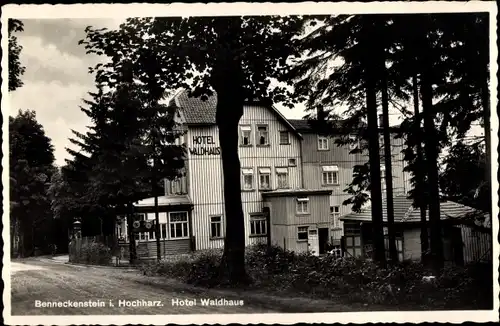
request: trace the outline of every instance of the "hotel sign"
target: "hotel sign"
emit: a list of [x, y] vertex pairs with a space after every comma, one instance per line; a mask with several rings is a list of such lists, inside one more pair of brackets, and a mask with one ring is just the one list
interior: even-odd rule
[[196, 155], [200, 156], [205, 155], [220, 155], [221, 151], [220, 147], [212, 145], [216, 145], [213, 136], [193, 136], [193, 147], [189, 148], [189, 150], [191, 155]]

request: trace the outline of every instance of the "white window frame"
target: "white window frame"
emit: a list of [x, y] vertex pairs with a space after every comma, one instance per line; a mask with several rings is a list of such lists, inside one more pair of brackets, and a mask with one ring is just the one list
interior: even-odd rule
[[[289, 131], [283, 130], [281, 131], [279, 131], [279, 141], [280, 145], [289, 145], [290, 143], [290, 136]], [[286, 134], [286, 142], [282, 142], [282, 134]]]
[[[289, 172], [288, 167], [276, 167], [275, 171], [276, 175], [276, 181], [277, 189], [287, 189], [290, 187], [289, 178]], [[281, 185], [280, 182], [280, 176], [284, 176], [283, 175], [285, 176], [286, 183], [285, 185]]]
[[[250, 125], [240, 125], [240, 146], [252, 146], [252, 126]], [[244, 144], [245, 133], [248, 133], [248, 144]]]
[[322, 166], [321, 177], [321, 179], [322, 185], [326, 186], [331, 185], [338, 185], [339, 183], [339, 175], [338, 170], [339, 172], [338, 166], [334, 165], [330, 166]]
[[[210, 218], [210, 239], [220, 239], [224, 237], [223, 220], [223, 215], [221, 214], [217, 215], [212, 215], [208, 218]], [[212, 233], [213, 229], [213, 225], [219, 225], [219, 235], [215, 235]], [[212, 219], [217, 218], [221, 219], [219, 221], [215, 221]]]
[[[174, 211], [172, 212], [168, 212], [168, 222], [169, 226], [168, 230], [169, 234], [169, 239], [188, 239], [189, 237], [189, 216], [187, 211]], [[172, 222], [171, 219], [172, 214], [181, 214], [179, 213], [185, 214], [186, 220], [184, 221], [178, 221]], [[177, 232], [176, 225], [179, 224], [186, 225], [186, 228], [182, 227], [181, 230], [182, 236], [177, 236]], [[172, 236], [172, 230], [173, 230], [175, 234], [176, 235]]]
[[[259, 167], [258, 170], [258, 182], [259, 190], [270, 190], [272, 187], [271, 183], [272, 181], [271, 176], [272, 172], [270, 167]], [[262, 182], [262, 178], [263, 176], [267, 176], [268, 178], [268, 182], [267, 187], [264, 187]]]
[[[269, 133], [269, 126], [266, 124], [257, 124], [256, 127], [256, 145], [259, 146], [267, 146], [270, 144]], [[264, 132], [265, 138], [265, 144], [261, 144], [260, 141], [261, 136], [261, 132]], [[265, 128], [265, 131], [260, 131], [259, 128]]]
[[[267, 217], [263, 214], [250, 214], [250, 236], [258, 237], [261, 236], [267, 236], [268, 232], [268, 226]], [[257, 228], [256, 225], [258, 224], [261, 231], [261, 232], [260, 233], [256, 233]], [[262, 230], [263, 230], [265, 231], [263, 233]]]
[[[306, 196], [302, 196], [304, 197], [297, 197], [296, 200], [296, 213], [299, 214], [309, 214], [309, 198]], [[305, 206], [305, 211], [304, 209]]]
[[336, 205], [337, 206], [331, 206], [331, 212], [333, 223], [333, 227], [335, 228], [339, 227], [339, 219], [341, 215], [340, 210], [340, 206]]
[[[309, 237], [309, 227], [307, 226], [298, 226], [297, 229], [297, 241], [308, 241]], [[300, 236], [300, 234], [304, 234], [305, 232], [305, 239], [301, 239]]]
[[318, 136], [317, 140], [318, 150], [322, 151], [326, 151], [329, 150], [329, 141], [328, 137], [319, 135]]
[[[241, 169], [242, 177], [242, 190], [247, 191], [251, 191], [255, 189], [254, 174], [253, 168], [243, 168]], [[246, 188], [245, 185], [246, 187], [245, 177], [247, 176], [251, 176], [251, 179], [250, 188]]]

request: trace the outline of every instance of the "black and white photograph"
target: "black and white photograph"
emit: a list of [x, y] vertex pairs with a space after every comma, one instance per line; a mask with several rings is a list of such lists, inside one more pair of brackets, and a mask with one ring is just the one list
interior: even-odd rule
[[7, 324], [45, 325], [94, 324], [236, 323], [359, 322], [432, 322], [499, 321], [497, 45], [497, 7], [494, 1], [444, 2], [408, 2], [308, 3], [6, 5], [2, 9], [2, 137], [4, 319]]

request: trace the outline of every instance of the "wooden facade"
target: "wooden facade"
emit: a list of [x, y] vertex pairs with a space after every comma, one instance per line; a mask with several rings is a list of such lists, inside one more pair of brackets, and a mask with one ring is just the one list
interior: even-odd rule
[[[443, 247], [444, 260], [449, 263], [460, 265], [481, 261], [492, 261], [492, 240], [489, 214], [482, 213], [470, 207], [451, 201], [443, 201], [440, 206], [441, 216]], [[407, 199], [405, 195], [395, 195], [394, 200], [395, 227], [397, 246], [401, 260], [420, 260], [422, 255], [421, 248], [420, 210], [412, 208], [412, 201]], [[372, 242], [372, 229], [370, 209], [364, 209], [359, 213], [351, 213], [342, 217], [344, 224], [345, 251], [350, 255], [357, 257], [370, 257]], [[387, 222], [386, 207], [386, 199], [382, 203], [384, 211], [383, 218], [385, 226]], [[386, 242], [386, 252], [389, 246]]]
[[[245, 224], [246, 245], [271, 242], [295, 251], [311, 250], [310, 238], [332, 241], [340, 239], [343, 233], [342, 224], [339, 217], [350, 212], [350, 207], [341, 204], [349, 197], [343, 191], [352, 179], [353, 167], [368, 160], [360, 154], [349, 154], [350, 146], [338, 147], [332, 138], [327, 139], [325, 148], [318, 148], [318, 135], [311, 131], [303, 132], [296, 128], [292, 120], [287, 120], [273, 107], [262, 102], [252, 101], [246, 103], [239, 125], [239, 155], [241, 166], [241, 194]], [[187, 146], [186, 163], [183, 178], [165, 181], [165, 195], [160, 199], [167, 204], [161, 204], [160, 224], [162, 228], [161, 241], [165, 243], [163, 252], [167, 253], [223, 247], [225, 232], [225, 218], [223, 175], [218, 129], [215, 123], [216, 96], [209, 97], [206, 101], [196, 98], [191, 98], [181, 91], [169, 103], [178, 108], [178, 120], [185, 134], [175, 143]], [[170, 236], [171, 228], [170, 213], [186, 211], [188, 215], [187, 232], [180, 238]], [[320, 191], [321, 195], [310, 195], [310, 214], [296, 214], [295, 207], [300, 191]], [[155, 256], [154, 234], [138, 236], [138, 251]], [[154, 220], [152, 198], [139, 202], [136, 206], [139, 213], [144, 213], [147, 220]], [[118, 233], [126, 235], [126, 225], [118, 225]], [[273, 196], [281, 192], [289, 192], [288, 196]], [[329, 174], [325, 184], [324, 170], [334, 173]], [[399, 169], [395, 168], [393, 173], [397, 179]], [[264, 212], [266, 208], [272, 210], [270, 215]], [[392, 164], [398, 166], [396, 158]]]
[[[321, 254], [325, 252], [326, 245], [330, 239], [329, 225], [330, 221], [329, 216], [329, 196], [332, 191], [320, 189], [322, 190], [293, 190], [275, 191], [263, 194], [265, 202], [265, 206], [269, 208], [270, 233], [270, 237], [272, 244], [283, 247], [285, 249], [297, 252], [305, 252], [309, 251], [315, 254]], [[306, 202], [307, 208], [305, 211], [301, 205], [300, 201]]]
[[[339, 218], [351, 212], [351, 205], [343, 205], [343, 202], [351, 196], [343, 190], [352, 182], [354, 167], [368, 162], [368, 153], [361, 153], [351, 154], [350, 151], [355, 148], [357, 144], [340, 146], [336, 144], [337, 137], [333, 136], [325, 137], [320, 135], [301, 120], [291, 120], [292, 124], [296, 126], [303, 136], [301, 152], [303, 167], [304, 188], [309, 189], [321, 188], [331, 190], [330, 203], [330, 232], [332, 236], [332, 242], [338, 244], [343, 234], [343, 223]], [[407, 193], [410, 189], [410, 175], [403, 171], [405, 164], [401, 151], [405, 140], [392, 136], [391, 140], [393, 188], [394, 195]], [[381, 135], [379, 140], [381, 148], [381, 172], [384, 177], [383, 139]], [[324, 179], [328, 169], [333, 170], [333, 180]], [[383, 198], [385, 198], [385, 183], [382, 179]]]

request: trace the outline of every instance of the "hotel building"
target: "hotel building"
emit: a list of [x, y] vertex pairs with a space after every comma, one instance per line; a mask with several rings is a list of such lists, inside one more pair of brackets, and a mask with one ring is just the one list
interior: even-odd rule
[[[365, 159], [358, 155], [348, 154], [349, 148], [336, 147], [332, 138], [324, 138], [317, 136], [305, 120], [287, 120], [274, 106], [261, 102], [246, 102], [239, 127], [239, 154], [241, 165], [241, 193], [245, 223], [245, 237], [247, 245], [270, 242], [293, 251], [310, 251], [315, 254], [324, 253], [326, 243], [340, 239], [342, 226], [339, 217], [350, 212], [350, 208], [341, 204], [347, 196], [342, 191], [352, 178], [352, 169], [356, 162], [364, 163]], [[165, 195], [158, 198], [162, 254], [185, 253], [190, 251], [224, 247], [225, 221], [223, 193], [223, 175], [220, 148], [218, 142], [218, 129], [215, 123], [216, 109], [216, 96], [209, 97], [206, 101], [189, 97], [186, 92], [180, 92], [169, 102], [178, 108], [181, 124], [186, 132], [181, 140], [187, 147], [185, 176], [173, 181], [165, 180]], [[137, 250], [139, 257], [156, 256], [155, 232], [136, 233]], [[136, 203], [137, 219], [154, 221], [154, 198], [148, 198]], [[117, 233], [125, 250], [128, 246], [126, 219], [121, 218], [117, 224]], [[396, 160], [392, 169], [398, 170]]]

